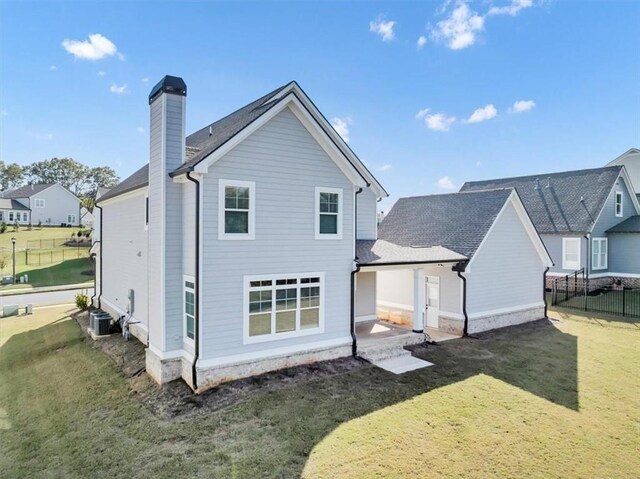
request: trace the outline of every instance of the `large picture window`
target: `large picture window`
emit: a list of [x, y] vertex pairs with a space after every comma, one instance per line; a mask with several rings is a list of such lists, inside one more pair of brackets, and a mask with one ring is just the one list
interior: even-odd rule
[[245, 277], [245, 333], [244, 337], [246, 343], [277, 339], [321, 332], [323, 328], [322, 297], [324, 276], [320, 273], [310, 273], [302, 275], [274, 275], [263, 277]]
[[219, 239], [254, 239], [255, 209], [255, 182], [227, 180], [221, 179], [219, 182]]
[[592, 238], [592, 270], [600, 270], [608, 268], [608, 238]]
[[342, 239], [342, 189], [317, 187], [315, 191], [316, 197], [316, 239]]
[[580, 257], [581, 253], [581, 238], [563, 238], [562, 249], [562, 268], [566, 270], [579, 270], [581, 267], [581, 261]]

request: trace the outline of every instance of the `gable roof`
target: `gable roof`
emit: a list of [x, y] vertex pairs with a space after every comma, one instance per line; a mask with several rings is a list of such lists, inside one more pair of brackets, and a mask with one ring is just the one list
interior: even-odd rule
[[148, 185], [148, 178], [149, 174], [148, 171], [149, 165], [146, 164], [116, 186], [110, 189], [96, 200], [96, 204], [103, 201], [120, 195], [140, 188]]
[[616, 165], [621, 164], [628, 156], [640, 154], [640, 150], [636, 148], [630, 148], [630, 149], [607, 164], [607, 166]]
[[640, 215], [636, 215], [628, 218], [624, 221], [614, 226], [606, 231], [608, 233], [640, 233]]
[[518, 193], [534, 225], [539, 233], [590, 232], [614, 185], [624, 166], [610, 166], [606, 167], [519, 177], [498, 179], [465, 183], [459, 191], [466, 192], [488, 190], [499, 188], [514, 188]]
[[30, 211], [30, 208], [29, 208], [18, 201], [13, 199], [0, 198], [0, 210], [13, 210]]
[[51, 183], [47, 184], [38, 184], [26, 185], [5, 193], [1, 196], [4, 198], [28, 198], [33, 196], [55, 185], [55, 183]]
[[419, 247], [402, 246], [383, 240], [356, 240], [356, 254], [358, 263], [362, 265], [379, 265], [429, 263], [436, 262], [449, 262], [453, 261], [457, 262], [467, 260], [467, 257], [441, 246]]
[[402, 247], [420, 248], [440, 246], [471, 259], [513, 191], [512, 189], [498, 189], [498, 190], [464, 193], [455, 193], [403, 198], [399, 199], [379, 226], [378, 238]]

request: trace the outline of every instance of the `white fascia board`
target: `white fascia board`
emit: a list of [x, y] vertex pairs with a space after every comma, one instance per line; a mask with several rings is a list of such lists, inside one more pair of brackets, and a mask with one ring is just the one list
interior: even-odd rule
[[618, 157], [607, 164], [606, 166], [611, 166], [619, 164], [624, 161], [627, 157], [636, 154], [640, 154], [640, 150], [639, 150], [635, 148], [631, 148]]
[[135, 189], [108, 199], [99, 202], [99, 207], [103, 207], [109, 205], [132, 198], [137, 196], [148, 195], [148, 184]]

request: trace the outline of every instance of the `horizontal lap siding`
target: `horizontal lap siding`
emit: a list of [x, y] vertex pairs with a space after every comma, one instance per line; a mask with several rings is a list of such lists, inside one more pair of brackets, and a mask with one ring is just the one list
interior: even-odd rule
[[377, 199], [372, 190], [365, 188], [357, 197], [357, 238], [360, 239], [372, 240], [377, 239]]
[[563, 259], [562, 252], [563, 238], [576, 238], [580, 239], [580, 249], [581, 267], [587, 268], [587, 263], [588, 247], [586, 238], [580, 233], [562, 235], [556, 234], [542, 234], [540, 236], [554, 264], [549, 271], [551, 273], [569, 274], [575, 271], [571, 269], [563, 269]]
[[103, 205], [103, 234], [101, 246], [102, 250], [102, 271], [103, 285], [102, 298], [106, 299], [124, 311], [127, 310], [129, 288], [135, 291], [134, 319], [147, 326], [148, 313], [147, 309], [148, 303], [147, 266], [148, 257], [147, 246], [147, 232], [144, 228], [145, 220], [145, 189], [135, 195], [116, 202]]
[[[80, 204], [79, 199], [75, 197], [59, 185], [54, 185], [31, 197], [31, 224], [36, 225], [41, 221], [43, 225], [59, 225], [63, 223], [68, 223], [68, 215], [71, 214], [75, 215], [76, 221], [72, 224], [76, 226], [80, 224]], [[45, 208], [35, 208], [35, 199], [45, 199]]]
[[613, 234], [609, 235], [609, 250], [608, 265], [610, 273], [619, 273], [640, 275], [640, 233], [622, 233], [620, 234]]
[[476, 253], [468, 273], [467, 308], [468, 315], [507, 308], [524, 306], [543, 301], [542, 293], [544, 265], [513, 206], [509, 204], [504, 212], [496, 221], [485, 242]]
[[[202, 359], [214, 358], [263, 350], [268, 354], [268, 349], [315, 342], [349, 335], [350, 301], [350, 274], [353, 256], [353, 186], [315, 141], [289, 109], [285, 109], [211, 167], [204, 179], [203, 240]], [[305, 272], [325, 272], [325, 334], [243, 345], [243, 279], [244, 275], [304, 273]], [[254, 181], [256, 199], [255, 240], [241, 241], [218, 241], [218, 181], [222, 179]], [[343, 188], [343, 240], [315, 240], [315, 186]]]

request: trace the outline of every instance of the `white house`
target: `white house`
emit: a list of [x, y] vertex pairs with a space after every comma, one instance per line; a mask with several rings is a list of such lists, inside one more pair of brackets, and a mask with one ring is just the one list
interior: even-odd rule
[[0, 202], [0, 214], [5, 222], [12, 223], [16, 221], [23, 226], [29, 224], [36, 225], [40, 223], [45, 226], [56, 226], [65, 225], [78, 226], [80, 222], [80, 200], [60, 184], [34, 184], [3, 192], [0, 195], [5, 200]]
[[630, 149], [606, 165], [610, 166], [624, 165], [628, 174], [632, 185], [633, 185], [635, 193], [640, 201], [640, 150], [636, 148], [630, 148]]
[[[98, 258], [95, 305], [124, 318], [125, 327], [146, 345], [146, 371], [160, 383], [182, 378], [196, 391], [228, 380], [313, 361], [367, 353], [356, 331], [356, 315], [375, 320], [376, 298], [370, 289], [381, 266], [358, 261], [356, 250], [377, 243], [376, 202], [388, 194], [295, 82], [289, 83], [185, 138], [186, 85], [181, 78], [167, 76], [154, 87], [150, 95], [150, 162], [97, 200], [96, 235], [93, 250]], [[502, 202], [513, 207], [517, 220], [505, 213], [501, 216], [526, 232], [515, 240], [529, 242], [520, 251], [532, 268], [519, 271], [533, 288], [531, 295], [517, 296], [518, 307], [538, 308], [530, 318], [541, 316], [543, 255], [520, 212], [517, 196], [511, 193]], [[448, 264], [468, 265], [479, 276], [488, 263], [470, 256], [441, 248], [433, 250], [447, 253]], [[505, 308], [495, 296], [491, 305], [476, 311], [514, 310], [514, 300]], [[420, 278], [426, 274], [421, 261], [404, 264]], [[403, 329], [415, 341], [424, 336]], [[490, 274], [501, 274], [501, 268], [494, 266]]]
[[80, 212], [80, 224], [88, 228], [93, 228], [95, 220], [93, 213], [86, 208], [85, 207], [81, 207]]

